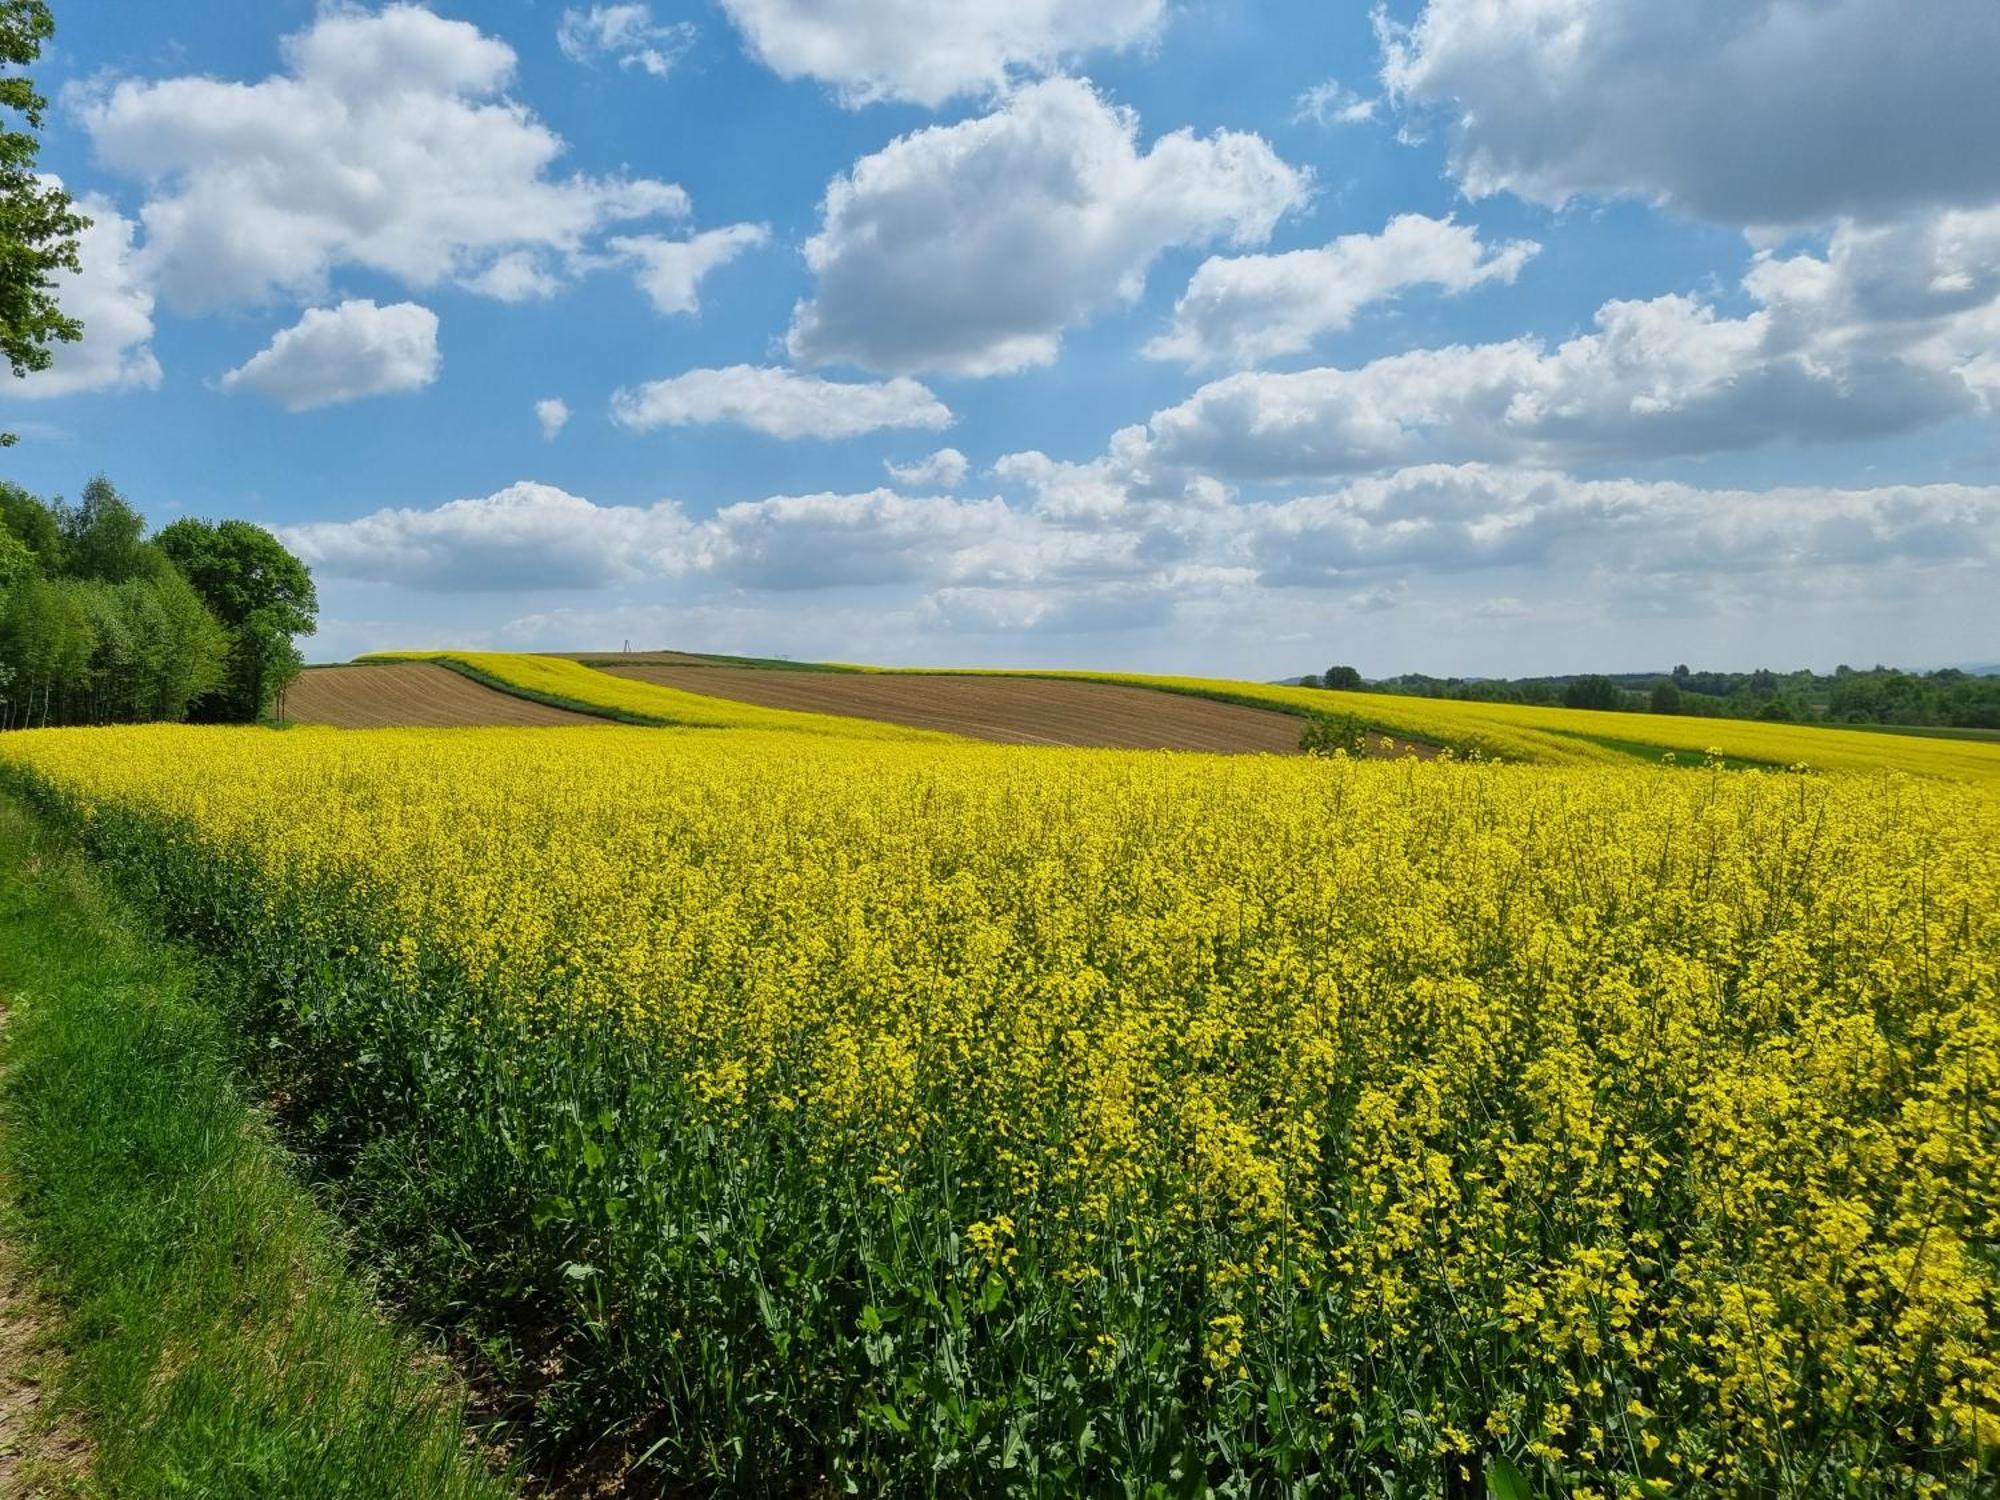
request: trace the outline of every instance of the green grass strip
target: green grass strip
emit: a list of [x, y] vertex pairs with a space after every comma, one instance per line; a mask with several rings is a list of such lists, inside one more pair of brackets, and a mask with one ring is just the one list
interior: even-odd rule
[[290, 1173], [286, 1157], [232, 1079], [229, 1030], [190, 961], [156, 942], [65, 841], [9, 795], [0, 793], [0, 994], [9, 1009], [0, 1092], [0, 1163], [7, 1184], [6, 1225], [27, 1268], [49, 1292], [55, 1346], [53, 1404], [87, 1431], [96, 1452], [84, 1493], [106, 1496], [345, 1500], [414, 1496], [467, 1500], [513, 1493], [468, 1446], [459, 1403], [441, 1369], [387, 1323], [347, 1267], [335, 1227]]

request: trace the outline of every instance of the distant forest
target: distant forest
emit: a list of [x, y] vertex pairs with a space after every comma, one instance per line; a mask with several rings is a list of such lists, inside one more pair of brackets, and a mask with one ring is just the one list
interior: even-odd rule
[[2000, 730], [2000, 676], [1948, 669], [1919, 673], [1878, 666], [1864, 670], [1841, 664], [1832, 674], [1762, 669], [1748, 672], [1693, 671], [1681, 664], [1668, 673], [1597, 674], [1524, 678], [1440, 678], [1414, 673], [1371, 682], [1352, 667], [1338, 666], [1298, 679], [1303, 685], [1438, 698], [1785, 722]]
[[313, 632], [318, 604], [309, 572], [270, 532], [246, 522], [179, 519], [149, 538], [144, 518], [101, 475], [86, 486], [79, 503], [41, 499], [13, 484], [0, 482], [0, 729], [185, 719], [238, 723], [257, 719], [301, 667], [293, 636]]

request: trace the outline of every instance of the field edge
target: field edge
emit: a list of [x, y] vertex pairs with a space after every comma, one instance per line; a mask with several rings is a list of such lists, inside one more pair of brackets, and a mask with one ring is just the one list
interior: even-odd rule
[[500, 1500], [514, 1491], [467, 1438], [461, 1391], [435, 1358], [386, 1318], [349, 1265], [338, 1227], [315, 1203], [234, 1075], [231, 1031], [191, 960], [156, 936], [66, 833], [32, 809], [24, 787], [0, 779], [0, 990], [11, 1002], [0, 1076], [0, 1210], [30, 1281], [45, 1297], [56, 1354], [48, 1371], [52, 1411], [87, 1434], [95, 1451], [87, 1493], [243, 1496], [332, 1492], [353, 1496], [437, 1495], [442, 1500]]

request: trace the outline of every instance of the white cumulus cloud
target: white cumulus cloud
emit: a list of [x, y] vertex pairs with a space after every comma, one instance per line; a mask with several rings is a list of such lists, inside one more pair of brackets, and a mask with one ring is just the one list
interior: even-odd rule
[[555, 173], [565, 143], [505, 90], [516, 66], [512, 48], [472, 26], [407, 3], [374, 12], [335, 2], [282, 45], [287, 70], [251, 84], [200, 76], [118, 81], [75, 91], [70, 99], [102, 166], [145, 184], [143, 264], [162, 298], [178, 312], [324, 297], [335, 269], [355, 265], [424, 289], [450, 280], [507, 300], [545, 294], [600, 231], [619, 222], [688, 213], [684, 190], [656, 179]]
[[1320, 335], [1348, 328], [1361, 309], [1422, 285], [1457, 294], [1490, 282], [1511, 283], [1540, 246], [1528, 240], [1486, 245], [1472, 227], [1416, 213], [1393, 217], [1379, 234], [1349, 234], [1318, 248], [1271, 255], [1210, 258], [1200, 266], [1175, 306], [1173, 330], [1145, 346], [1148, 358], [1177, 360], [1192, 365], [1251, 365], [1309, 348]]
[[567, 403], [560, 398], [550, 397], [535, 402], [534, 411], [538, 426], [545, 440], [553, 440], [568, 423], [571, 413]]
[[[837, 640], [845, 653], [948, 661], [990, 639], [993, 658], [1017, 663], [1040, 642], [1087, 637], [1098, 661], [1152, 640], [1163, 670], [1215, 652], [1246, 676], [1298, 670], [1273, 656], [1304, 642], [1305, 664], [1337, 638], [1345, 654], [1463, 670], [1519, 669], [1524, 650], [1549, 669], [1651, 666], [1662, 630], [1717, 650], [1749, 637], [1774, 661], [1867, 656], [1887, 628], [1913, 649], [1934, 652], [2000, 627], [2000, 487], [1947, 485], [1745, 490], [1630, 480], [1581, 480], [1556, 470], [1476, 465], [1419, 465], [1284, 501], [1198, 503], [1128, 494], [1113, 506], [901, 495], [886, 491], [774, 496], [727, 505], [699, 520], [673, 502], [605, 506], [548, 485], [523, 482], [484, 497], [288, 529], [283, 537], [326, 581], [330, 598], [365, 583], [372, 615], [398, 603], [384, 586], [414, 597], [494, 591], [589, 594], [580, 606], [537, 604], [501, 632], [519, 645], [581, 643], [629, 634], [685, 646], [727, 618], [727, 642], [827, 655]], [[1021, 482], [1075, 492], [1086, 476], [1054, 461], [1017, 467]], [[460, 617], [491, 630], [488, 601]], [[630, 617], [644, 626], [589, 625]]]
[[92, 391], [154, 388], [163, 375], [152, 349], [154, 296], [138, 264], [134, 244], [135, 223], [121, 215], [110, 201], [95, 194], [82, 194], [75, 206], [93, 221], [78, 240], [80, 271], [56, 273], [51, 290], [64, 313], [84, 323], [81, 340], [51, 344], [51, 366], [0, 386], [0, 394], [30, 398], [56, 397]]
[[1019, 89], [989, 115], [908, 134], [859, 162], [825, 192], [820, 231], [805, 245], [815, 289], [795, 312], [787, 343], [794, 358], [808, 364], [844, 362], [883, 372], [994, 375], [1054, 361], [1063, 331], [1108, 304], [1137, 299], [1152, 261], [1169, 247], [1224, 242], [1247, 248], [1265, 242], [1280, 217], [1306, 201], [1310, 174], [1286, 163], [1257, 135], [1226, 131], [1204, 138], [1182, 129], [1140, 148], [1136, 115], [1107, 103], [1085, 82], [1061, 77]]
[[295, 412], [370, 396], [414, 391], [434, 382], [442, 365], [437, 343], [439, 321], [432, 311], [414, 302], [380, 306], [368, 299], [350, 299], [330, 308], [308, 309], [294, 326], [281, 330], [264, 349], [220, 379], [223, 390], [253, 390]]
[[1095, 51], [1130, 48], [1150, 41], [1165, 20], [1166, 0], [720, 0], [757, 58], [784, 78], [808, 77], [829, 83], [850, 106], [896, 98], [935, 107], [952, 98], [1001, 88], [1016, 71], [1046, 72], [1067, 59]]
[[1821, 254], [1758, 254], [1742, 282], [1753, 309], [1731, 318], [1701, 299], [1679, 294], [1603, 303], [1591, 330], [1552, 346], [1533, 338], [1409, 351], [1353, 367], [1234, 374], [1210, 383], [1116, 440], [1113, 453], [1134, 471], [1191, 470], [1235, 481], [1348, 474], [1429, 461], [1475, 460], [1563, 465], [1733, 451], [1782, 442], [1818, 443], [1912, 432], [1954, 417], [1992, 410], [2000, 372], [2000, 210], [1956, 211], [1887, 226], [1839, 225]]
[[886, 428], [942, 429], [952, 423], [952, 413], [927, 387], [907, 377], [878, 382], [836, 382], [780, 368], [740, 365], [716, 369], [698, 369], [613, 394], [612, 418], [627, 428], [642, 431], [664, 426], [730, 423], [783, 439], [851, 437]]
[[620, 236], [609, 239], [607, 249], [633, 265], [635, 280], [657, 311], [666, 314], [692, 314], [700, 310], [700, 283], [711, 272], [750, 249], [764, 246], [769, 240], [769, 230], [765, 225], [744, 223], [704, 232], [679, 240], [656, 236]]
[[1550, 205], [1581, 195], [1641, 197], [1713, 221], [1744, 225], [1821, 223], [1842, 215], [1873, 218], [1933, 205], [1975, 206], [2000, 199], [2000, 9], [1989, 0], [1927, 0], [1919, 7], [1865, 0], [1430, 0], [1409, 28], [1384, 23], [1385, 82], [1396, 100], [1441, 111], [1449, 121], [1450, 167], [1475, 197], [1505, 190]]
[[431, 509], [389, 508], [349, 521], [305, 524], [280, 529], [281, 538], [310, 566], [331, 575], [436, 592], [494, 592], [536, 588], [581, 589], [609, 586], [683, 571], [688, 565], [689, 524], [678, 506], [667, 501], [651, 507], [601, 506], [550, 485], [523, 481], [484, 497], [454, 500]]

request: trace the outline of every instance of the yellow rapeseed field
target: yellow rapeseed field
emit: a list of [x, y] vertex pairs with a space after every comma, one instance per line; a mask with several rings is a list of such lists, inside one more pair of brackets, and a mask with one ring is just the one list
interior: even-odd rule
[[724, 730], [261, 731], [169, 727], [24, 733], [0, 739], [0, 763], [65, 816], [180, 930], [255, 967], [268, 1029], [378, 1217], [369, 1232], [406, 1245], [414, 1298], [492, 1331], [523, 1315], [562, 1332], [535, 1368], [536, 1421], [560, 1443], [621, 1434], [675, 1479], [757, 1488], [830, 1482], [865, 1493], [1426, 1494], [1487, 1479], [1563, 1496], [1981, 1494], [2000, 1449], [2000, 800], [1985, 788], [1906, 774], [1805, 775], [1602, 763], [1559, 767], [1038, 750]]
[[[994, 675], [1062, 678], [1150, 688], [1303, 714], [1347, 714], [1389, 734], [1436, 742], [1483, 756], [1543, 764], [1604, 764], [1671, 753], [1680, 761], [1701, 761], [1712, 755], [1779, 768], [1801, 766], [1816, 770], [1871, 771], [1890, 768], [2000, 787], [2000, 742], [1915, 734], [1903, 736], [1842, 727], [1428, 698], [1221, 679], [1096, 671], [1012, 671], [985, 669]], [[908, 672], [963, 669], [890, 669], [836, 665], [837, 670]]]

